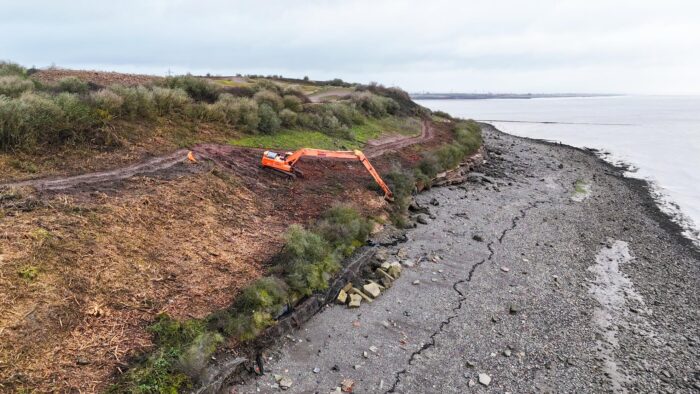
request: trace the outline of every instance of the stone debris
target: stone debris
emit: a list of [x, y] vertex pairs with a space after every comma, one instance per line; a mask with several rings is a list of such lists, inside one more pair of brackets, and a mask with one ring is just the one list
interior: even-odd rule
[[359, 295], [355, 294], [351, 294], [350, 297], [350, 301], [348, 305], [351, 308], [356, 308], [360, 306], [361, 305], [362, 297]]
[[293, 382], [290, 378], [286, 376], [282, 376], [277, 382], [282, 390], [286, 390], [290, 388], [292, 386]]
[[415, 280], [411, 283], [414, 285], [418, 285], [420, 284], [420, 280], [416, 279], [418, 280]]
[[501, 271], [506, 272], [506, 273], [510, 271], [510, 268], [503, 266], [499, 269], [501, 269]]
[[316, 367], [313, 369], [313, 373], [318, 374], [320, 372], [320, 368], [319, 367]]
[[434, 206], [438, 206], [440, 205], [438, 200], [436, 198], [432, 198], [430, 201], [430, 204]]
[[509, 307], [509, 313], [513, 315], [517, 314], [520, 310], [518, 306], [514, 304], [511, 304]]
[[348, 393], [353, 392], [354, 387], [355, 383], [353, 380], [349, 379], [345, 379], [341, 381], [341, 388], [342, 392], [344, 392]]
[[337, 297], [337, 302], [341, 304], [345, 304], [347, 301], [348, 295], [346, 291], [342, 289], [341, 289]]
[[367, 351], [363, 351], [363, 354], [362, 354], [364, 358], [368, 358], [369, 356], [368, 352]]
[[359, 289], [352, 287], [349, 292], [351, 294], [359, 295], [363, 300], [369, 303], [373, 302], [372, 301], [372, 300], [369, 296]]
[[482, 385], [487, 386], [491, 383], [491, 377], [488, 375], [484, 373], [480, 373], [478, 376], [478, 380]]
[[472, 387], [476, 385], [476, 383], [473, 379], [469, 379], [468, 383], [468, 387]]
[[388, 274], [395, 278], [399, 278], [401, 274], [402, 268], [400, 263], [396, 262], [392, 262], [389, 267], [387, 271]]
[[381, 290], [377, 284], [372, 282], [372, 283], [365, 284], [363, 287], [364, 292], [368, 294], [373, 298], [377, 298], [381, 294]]
[[378, 349], [376, 346], [370, 346], [369, 349], [372, 353], [377, 353]]
[[428, 224], [428, 221], [424, 215], [418, 215], [416, 221], [421, 224], [425, 224], [424, 225]]

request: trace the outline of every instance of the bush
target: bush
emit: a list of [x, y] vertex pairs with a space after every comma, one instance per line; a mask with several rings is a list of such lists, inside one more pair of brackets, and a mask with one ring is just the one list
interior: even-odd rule
[[13, 98], [19, 97], [23, 93], [31, 90], [34, 88], [34, 84], [30, 80], [14, 75], [8, 75], [4, 76], [0, 76], [0, 95], [2, 95]]
[[453, 119], [451, 115], [449, 113], [439, 110], [435, 111], [433, 111], [433, 115], [450, 120], [452, 120]]
[[279, 111], [285, 106], [282, 98], [276, 92], [269, 90], [262, 90], [257, 92], [254, 96], [255, 101], [260, 105], [266, 104], [273, 108], [275, 111]]
[[25, 68], [18, 64], [10, 62], [0, 61], [0, 76], [26, 76], [27, 72]]
[[220, 96], [218, 101], [213, 106], [224, 115], [224, 122], [233, 125], [240, 126], [248, 131], [256, 131], [260, 121], [258, 113], [259, 109], [256, 101], [246, 98], [235, 97], [225, 93]]
[[96, 92], [92, 92], [90, 95], [90, 99], [95, 107], [104, 111], [112, 115], [119, 114], [122, 106], [124, 102], [123, 98], [114, 92], [108, 89], [102, 89]]
[[154, 118], [157, 113], [154, 100], [154, 96], [152, 91], [142, 86], [132, 87], [127, 87], [120, 85], [115, 85], [108, 88], [113, 92], [121, 97], [123, 101], [121, 108], [121, 113], [135, 120], [138, 116], [148, 119]]
[[282, 90], [279, 85], [269, 80], [263, 79], [261, 80], [257, 80], [252, 87], [254, 91], [259, 92], [259, 91], [268, 90], [273, 92], [279, 95], [282, 94]]
[[289, 109], [284, 108], [280, 113], [279, 116], [283, 126], [287, 128], [292, 128], [296, 126], [297, 122], [297, 113]]
[[185, 90], [178, 88], [174, 88], [172, 89], [168, 88], [154, 87], [152, 91], [153, 93], [154, 105], [159, 115], [161, 116], [177, 112], [182, 111], [190, 101], [190, 99]]
[[207, 79], [195, 77], [191, 75], [184, 75], [186, 76], [167, 77], [163, 83], [164, 86], [171, 88], [179, 88], [185, 90], [192, 99], [199, 101], [204, 101], [212, 103], [216, 101], [221, 91], [221, 87]]
[[276, 112], [269, 104], [264, 103], [259, 106], [258, 116], [259, 114], [259, 120], [258, 129], [264, 133], [271, 134], [279, 131], [281, 125], [281, 121]]
[[388, 114], [393, 114], [397, 113], [400, 107], [393, 99], [379, 96], [366, 92], [357, 92], [352, 95], [351, 98], [354, 103], [367, 114], [373, 117], [377, 118], [385, 116]]
[[63, 112], [63, 123], [62, 132], [59, 139], [64, 140], [76, 141], [84, 139], [87, 135], [86, 132], [90, 131], [97, 127], [101, 122], [100, 118], [94, 110], [76, 94], [64, 92], [56, 96], [53, 100]]
[[358, 247], [364, 244], [371, 231], [371, 223], [350, 206], [344, 205], [338, 205], [331, 208], [325, 212], [315, 226], [313, 231], [322, 236], [326, 240], [340, 253], [344, 256], [348, 256]]
[[331, 275], [340, 268], [338, 256], [332, 252], [332, 245], [318, 234], [304, 229], [298, 225], [292, 225], [286, 234], [286, 243], [282, 255], [286, 282], [294, 292], [303, 295], [309, 295], [316, 291], [326, 289]]
[[81, 94], [85, 93], [90, 89], [87, 83], [78, 78], [73, 76], [68, 76], [70, 77], [65, 77], [59, 80], [57, 85], [57, 89], [62, 92], [75, 93]]
[[284, 108], [288, 109], [295, 112], [299, 112], [303, 111], [303, 107], [302, 100], [298, 97], [294, 95], [285, 95], [282, 99]]
[[5, 150], [20, 148], [30, 148], [34, 146], [40, 141], [48, 141], [55, 140], [57, 132], [63, 122], [63, 112], [59, 106], [48, 97], [33, 93], [25, 93], [18, 99], [11, 99], [4, 97], [0, 97], [0, 149]]

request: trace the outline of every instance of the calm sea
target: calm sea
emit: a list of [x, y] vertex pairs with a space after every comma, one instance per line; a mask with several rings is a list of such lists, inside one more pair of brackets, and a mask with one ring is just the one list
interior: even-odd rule
[[700, 238], [697, 230], [700, 223], [700, 96], [617, 96], [611, 97], [576, 98], [508, 99], [467, 100], [417, 100], [419, 104], [435, 110], [443, 110], [455, 116], [486, 121], [503, 131], [515, 135], [561, 142], [572, 146], [594, 148], [602, 152], [601, 157], [616, 164], [627, 164], [630, 169], [626, 176], [642, 178], [652, 182], [656, 199], [664, 210], [670, 214], [687, 229], [686, 234], [697, 242]]

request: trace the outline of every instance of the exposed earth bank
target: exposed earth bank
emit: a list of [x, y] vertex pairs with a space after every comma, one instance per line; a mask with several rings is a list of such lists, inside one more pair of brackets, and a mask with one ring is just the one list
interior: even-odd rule
[[401, 261], [404, 267], [402, 277], [371, 304], [363, 303], [359, 309], [331, 305], [267, 353], [266, 374], [243, 385], [227, 387], [227, 393], [279, 392], [278, 380], [283, 378], [289, 392], [320, 393], [340, 391], [341, 382], [354, 383], [354, 392], [440, 393], [455, 392], [698, 392], [700, 388], [700, 291], [700, 254], [657, 209], [642, 182], [621, 177], [622, 171], [581, 150], [514, 137], [485, 126], [484, 135], [489, 157], [480, 174], [472, 174], [467, 184], [433, 189], [417, 196], [417, 202], [429, 207], [434, 219], [408, 232], [408, 242], [376, 251], [388, 261]]

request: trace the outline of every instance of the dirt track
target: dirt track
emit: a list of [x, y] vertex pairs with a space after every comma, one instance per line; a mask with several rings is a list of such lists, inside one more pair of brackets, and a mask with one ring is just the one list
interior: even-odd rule
[[[153, 174], [165, 171], [179, 163], [186, 162], [188, 150], [181, 149], [167, 155], [155, 157], [129, 166], [103, 171], [70, 176], [34, 179], [0, 184], [0, 188], [10, 188], [33, 187], [40, 191], [58, 191], [86, 185], [123, 180], [139, 175]], [[234, 170], [243, 176], [255, 173], [259, 156], [263, 150], [251, 148], [240, 148], [227, 145], [209, 144], [202, 144], [191, 148], [198, 160], [206, 159]], [[432, 126], [429, 121], [423, 121], [421, 134], [413, 137], [401, 136], [393, 136], [368, 142], [365, 152], [367, 157], [376, 158], [390, 151], [399, 150], [411, 145], [427, 141], [433, 138], [435, 134]], [[240, 161], [241, 157], [246, 157], [248, 161]]]

